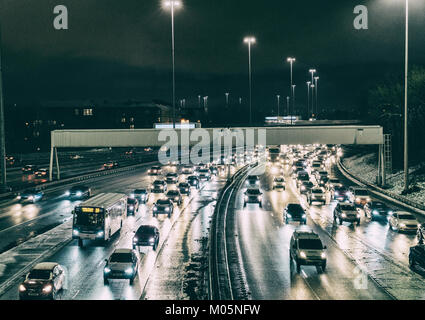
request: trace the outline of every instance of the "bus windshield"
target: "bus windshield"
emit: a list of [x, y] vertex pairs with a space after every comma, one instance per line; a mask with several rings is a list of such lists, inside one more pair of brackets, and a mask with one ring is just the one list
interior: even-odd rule
[[76, 208], [75, 211], [74, 220], [74, 224], [80, 226], [85, 226], [89, 227], [94, 226], [102, 226], [104, 220], [103, 211], [98, 212], [100, 213], [88, 212], [83, 212], [81, 208]]

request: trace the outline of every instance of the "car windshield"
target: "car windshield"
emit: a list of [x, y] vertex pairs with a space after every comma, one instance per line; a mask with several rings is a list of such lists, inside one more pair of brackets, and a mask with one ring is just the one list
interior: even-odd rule
[[162, 185], [163, 183], [163, 181], [158, 181], [158, 180], [154, 182], [154, 185]]
[[144, 189], [138, 189], [133, 192], [136, 194], [144, 194], [148, 192]]
[[313, 250], [321, 250], [324, 248], [320, 239], [299, 239], [298, 241], [299, 247], [300, 249]]
[[155, 166], [150, 169], [154, 170], [160, 170], [161, 168], [157, 166]]
[[208, 169], [202, 169], [198, 171], [201, 173], [208, 173], [209, 172]]
[[169, 205], [169, 200], [165, 199], [161, 200], [158, 200], [157, 203], [159, 205]]
[[355, 211], [355, 210], [354, 206], [350, 205], [341, 205], [341, 209], [347, 211]]
[[399, 214], [399, 219], [408, 220], [416, 220], [416, 219], [413, 215], [407, 214]]
[[324, 192], [320, 189], [314, 189], [313, 188], [312, 193], [315, 193], [320, 194]]
[[167, 195], [176, 196], [180, 193], [176, 190], [170, 190], [167, 194]]
[[127, 200], [128, 204], [135, 204], [136, 202], [136, 200], [131, 198], [128, 198]]
[[246, 179], [251, 180], [258, 180], [258, 177], [256, 176], [248, 176], [248, 178]]
[[132, 262], [132, 255], [129, 253], [113, 253], [111, 257], [110, 262], [114, 262], [123, 263]]
[[69, 190], [72, 192], [83, 191], [81, 190], [85, 189], [85, 187], [80, 186], [78, 187], [73, 187]]
[[137, 234], [152, 233], [153, 233], [154, 229], [153, 227], [149, 226], [142, 226], [138, 229]]
[[252, 190], [247, 190], [247, 194], [254, 195], [256, 195], [261, 194], [260, 190], [256, 189], [250, 189]]
[[372, 207], [379, 208], [385, 208], [388, 207], [384, 204], [379, 202], [374, 202], [372, 205]]
[[167, 177], [175, 177], [178, 175], [175, 173], [169, 173], [168, 172]]
[[366, 196], [368, 195], [368, 191], [367, 190], [359, 189], [357, 190], [355, 190], [355, 194], [359, 196]]
[[28, 278], [29, 279], [33, 279], [46, 280], [50, 279], [51, 273], [51, 271], [50, 270], [46, 270], [34, 269], [29, 273]]
[[298, 204], [289, 204], [287, 208], [288, 212], [292, 214], [303, 214], [304, 212], [303, 208]]
[[284, 182], [284, 178], [277, 178], [276, 177], [275, 182]]
[[181, 188], [184, 188], [188, 187], [188, 184], [186, 183], [183, 183], [179, 184], [180, 189]]

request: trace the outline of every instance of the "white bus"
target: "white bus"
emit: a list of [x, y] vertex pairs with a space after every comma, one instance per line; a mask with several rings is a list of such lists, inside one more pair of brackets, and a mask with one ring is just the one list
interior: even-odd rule
[[75, 207], [73, 213], [73, 218], [72, 239], [78, 239], [78, 245], [82, 248], [84, 239], [93, 240], [100, 240], [106, 242], [117, 232], [122, 228], [123, 222], [127, 214], [127, 197], [125, 194], [111, 193], [101, 193]]

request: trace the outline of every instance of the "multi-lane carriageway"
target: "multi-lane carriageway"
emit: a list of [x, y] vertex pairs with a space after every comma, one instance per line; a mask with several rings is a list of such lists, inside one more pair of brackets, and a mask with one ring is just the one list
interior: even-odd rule
[[[396, 233], [390, 230], [386, 224], [362, 218], [360, 227], [345, 223], [341, 226], [333, 223], [332, 214], [335, 202], [329, 200], [325, 206], [309, 206], [299, 194], [291, 180], [289, 171], [284, 172], [288, 184], [287, 191], [280, 193], [271, 189], [272, 174], [269, 167], [264, 170], [261, 165], [252, 169], [249, 174], [261, 173], [261, 188], [264, 194], [263, 208], [253, 205], [243, 208], [243, 188], [237, 190], [234, 202], [230, 205], [228, 215], [234, 218], [234, 237], [240, 253], [238, 263], [243, 270], [244, 281], [250, 299], [424, 299], [423, 277], [407, 268], [409, 247], [417, 243], [415, 235]], [[17, 266], [23, 266], [42, 256], [41, 261], [56, 261], [66, 267], [68, 278], [66, 288], [61, 295], [60, 299], [201, 299], [207, 296], [199, 289], [205, 284], [201, 266], [205, 263], [206, 246], [210, 222], [219, 191], [225, 185], [225, 177], [221, 176], [211, 182], [207, 182], [178, 208], [170, 219], [163, 216], [153, 219], [150, 209], [152, 203], [141, 207], [137, 215], [126, 220], [123, 230], [106, 246], [88, 245], [80, 249], [75, 241], [70, 240], [70, 223], [71, 211], [78, 202], [71, 202], [62, 197], [67, 187], [59, 187], [47, 193], [46, 200], [36, 204], [21, 205], [13, 201], [0, 202], [0, 267], [0, 283], [4, 284], [18, 273]], [[282, 219], [283, 209], [288, 202], [300, 202], [308, 212], [307, 226], [317, 232], [327, 247], [328, 265], [326, 273], [318, 274], [314, 267], [302, 267], [299, 275], [289, 261], [288, 249], [290, 236], [298, 225], [294, 223], [286, 225]], [[142, 224], [156, 224], [161, 230], [161, 249], [156, 252], [145, 248], [140, 254], [141, 265], [133, 287], [125, 280], [112, 280], [108, 287], [103, 284], [102, 270], [106, 259], [115, 248], [131, 246], [132, 231]], [[148, 187], [153, 179], [147, 175], [148, 166], [135, 171], [97, 178], [90, 182], [95, 194], [102, 192], [120, 192], [127, 193], [136, 188]], [[52, 255], [41, 256], [43, 248], [51, 248], [49, 241], [35, 241], [39, 234], [45, 235], [55, 230], [53, 226], [68, 231], [61, 234], [56, 232], [56, 238], [64, 238], [61, 248], [52, 251]], [[1, 299], [17, 299], [20, 278], [16, 278], [5, 291], [0, 284]], [[339, 177], [344, 184], [351, 185], [344, 177]], [[328, 170], [339, 176], [331, 165]]]

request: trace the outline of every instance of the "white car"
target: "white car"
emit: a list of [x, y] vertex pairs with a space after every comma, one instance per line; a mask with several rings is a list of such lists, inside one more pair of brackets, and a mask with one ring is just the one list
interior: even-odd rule
[[130, 279], [130, 285], [132, 285], [137, 274], [138, 270], [138, 258], [135, 250], [129, 249], [116, 249], [110, 257], [110, 258], [105, 260], [106, 264], [104, 268], [104, 283], [105, 285], [109, 284], [110, 279]]
[[393, 213], [389, 219], [389, 225], [390, 229], [399, 232], [399, 231], [416, 232], [418, 228], [420, 225], [415, 216], [408, 212], [402, 211], [398, 211]]

